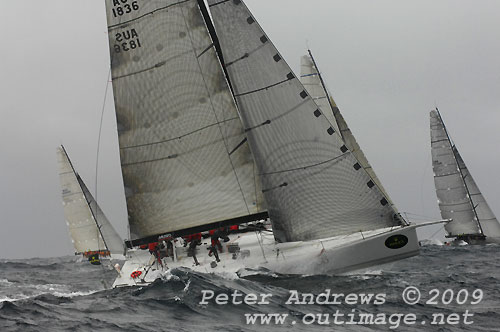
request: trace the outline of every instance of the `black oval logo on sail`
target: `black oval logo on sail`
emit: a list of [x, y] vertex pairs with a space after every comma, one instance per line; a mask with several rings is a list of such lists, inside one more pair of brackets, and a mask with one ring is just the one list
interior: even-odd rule
[[406, 236], [402, 235], [393, 235], [386, 239], [385, 244], [385, 246], [391, 249], [399, 249], [407, 245], [409, 240], [408, 239]]

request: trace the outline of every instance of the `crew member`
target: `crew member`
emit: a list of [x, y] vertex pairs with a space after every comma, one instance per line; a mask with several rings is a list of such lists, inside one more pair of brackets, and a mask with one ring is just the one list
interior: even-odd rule
[[150, 254], [154, 255], [154, 256], [161, 267], [163, 268], [163, 264], [161, 260], [161, 255], [160, 255], [158, 242], [153, 242], [148, 245], [148, 247]]
[[229, 241], [229, 236], [228, 238], [227, 232], [224, 228], [220, 228], [219, 230], [214, 231], [212, 235], [211, 236], [211, 246], [209, 252], [209, 256], [214, 255], [216, 259], [217, 262], [221, 262], [220, 261], [217, 250], [218, 248], [222, 253], [222, 246], [219, 240], [219, 238], [223, 239], [225, 243]]
[[200, 244], [201, 244], [201, 240], [202, 236], [200, 232], [196, 234], [190, 235], [186, 238], [186, 243], [189, 243], [188, 251], [188, 255], [190, 255], [194, 258], [195, 265], [200, 265], [197, 259], [196, 254], [196, 246]]

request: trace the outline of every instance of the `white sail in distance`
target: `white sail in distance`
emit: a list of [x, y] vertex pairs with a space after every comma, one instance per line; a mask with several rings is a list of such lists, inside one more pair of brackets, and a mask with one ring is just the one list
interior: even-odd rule
[[478, 217], [483, 233], [488, 237], [500, 238], [500, 224], [494, 214], [469, 171], [456, 147], [455, 148], [455, 154], [466, 184], [470, 194], [471, 199]]
[[[62, 192], [62, 197], [64, 214], [73, 244], [75, 249], [75, 253], [80, 254], [91, 251], [103, 251], [107, 250], [106, 246], [98, 229], [84, 193], [80, 185], [76, 174], [66, 153], [62, 147], [58, 147], [57, 151], [59, 175]], [[122, 249], [120, 253], [124, 253]]]
[[275, 237], [280, 241], [295, 241], [310, 240], [399, 225], [400, 221], [391, 205], [336, 132], [333, 125], [316, 104], [271, 42], [243, 2], [239, 0], [227, 1], [209, 0], [208, 2], [224, 58], [225, 64], [248, 138], [262, 181], [262, 185]]
[[454, 220], [445, 226], [446, 229], [450, 235], [473, 234], [483, 234], [488, 238], [500, 238], [500, 224], [489, 206], [455, 145], [452, 144], [441, 117], [438, 111], [435, 110], [430, 113], [431, 121], [431, 128], [432, 150], [435, 185], [441, 211], [443, 218], [449, 218]]
[[430, 114], [431, 141], [434, 178], [435, 185], [439, 206], [443, 219], [450, 219], [454, 220], [444, 226], [450, 236], [477, 234], [481, 234], [481, 232], [467, 188], [463, 178], [462, 172], [458, 164], [453, 147], [447, 133], [444, 125], [438, 112], [434, 110]]
[[319, 69], [317, 68], [311, 53], [310, 55], [301, 56], [301, 81], [311, 97], [312, 97], [323, 113], [329, 120], [342, 138], [345, 144], [371, 178], [375, 184], [382, 192], [397, 213], [396, 208], [382, 184], [365, 155], [340, 111], [327, 87], [321, 78]]
[[119, 136], [120, 156], [131, 233], [133, 240], [266, 212], [254, 163], [237, 110], [208, 31], [196, 0], [124, 1], [106, 0], [113, 87]]

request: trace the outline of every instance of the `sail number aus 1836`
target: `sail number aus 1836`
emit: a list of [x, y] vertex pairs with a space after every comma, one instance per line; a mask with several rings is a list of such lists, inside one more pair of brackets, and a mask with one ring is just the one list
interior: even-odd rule
[[116, 44], [114, 45], [114, 49], [117, 54], [123, 51], [126, 52], [137, 48], [142, 47], [137, 31], [134, 29], [130, 29], [132, 30], [128, 30], [121, 32], [115, 33], [115, 38]]
[[130, 0], [113, 0], [113, 4], [114, 8], [112, 10], [114, 17], [122, 16], [125, 14], [131, 13], [133, 11], [137, 11], [139, 8], [138, 1], [133, 1], [130, 3], [127, 2]]

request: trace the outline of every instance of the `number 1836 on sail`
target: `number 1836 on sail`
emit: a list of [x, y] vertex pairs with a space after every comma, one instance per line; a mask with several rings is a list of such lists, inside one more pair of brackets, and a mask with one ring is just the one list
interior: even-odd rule
[[114, 8], [112, 8], [112, 12], [114, 17], [118, 17], [133, 12], [131, 11], [135, 11], [139, 10], [139, 6], [137, 1], [133, 1], [129, 3], [129, 1], [127, 0], [113, 0], [113, 4]]

